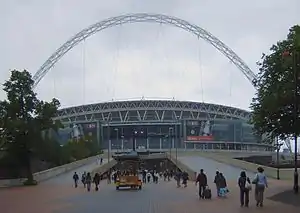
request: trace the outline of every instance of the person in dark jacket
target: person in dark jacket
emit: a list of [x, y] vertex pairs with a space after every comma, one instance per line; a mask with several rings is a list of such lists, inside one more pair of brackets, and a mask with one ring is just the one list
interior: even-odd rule
[[75, 187], [76, 189], [78, 187], [78, 183], [79, 177], [77, 173], [75, 172], [73, 176], [73, 179]]
[[227, 184], [226, 179], [223, 174], [224, 173], [219, 173], [219, 188], [220, 186], [219, 193], [219, 197], [226, 197], [226, 196], [229, 191], [227, 187]]
[[187, 182], [189, 178], [189, 176], [187, 172], [185, 170], [182, 174], [182, 181], [183, 179], [182, 183], [184, 186], [185, 189], [187, 186]]
[[220, 183], [220, 175], [219, 171], [216, 171], [216, 176], [215, 174], [214, 182], [216, 186], [217, 194], [219, 197]]
[[99, 173], [95, 173], [94, 178], [93, 176], [93, 181], [95, 185], [95, 190], [98, 191], [98, 187], [100, 183], [100, 178], [101, 180]]
[[177, 188], [181, 187], [180, 180], [181, 182], [182, 174], [180, 170], [178, 170], [175, 174], [174, 178], [175, 178], [177, 184]]
[[195, 185], [197, 185], [198, 182], [199, 186], [199, 198], [202, 199], [200, 198], [204, 199], [204, 197], [203, 193], [206, 188], [207, 184], [207, 178], [206, 174], [205, 174], [203, 169], [201, 169], [200, 172], [197, 177]]
[[240, 204], [242, 208], [245, 204], [245, 207], [249, 207], [249, 192], [251, 188], [250, 189], [251, 184], [250, 179], [246, 176], [246, 172], [244, 171], [242, 171], [238, 180], [238, 185], [240, 189]]
[[86, 178], [87, 191], [90, 191], [91, 187], [92, 179], [91, 175], [88, 171]]

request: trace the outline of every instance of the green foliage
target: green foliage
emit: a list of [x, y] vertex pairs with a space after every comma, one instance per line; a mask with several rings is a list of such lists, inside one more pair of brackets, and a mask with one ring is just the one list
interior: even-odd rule
[[78, 139], [73, 139], [68, 142], [64, 147], [65, 149], [69, 150], [69, 152], [71, 156], [71, 158], [75, 160], [79, 160], [85, 158], [99, 154], [100, 152], [101, 151], [96, 142], [93, 141], [88, 138], [82, 138]]
[[13, 70], [10, 77], [4, 84], [3, 90], [7, 93], [7, 100], [1, 101], [0, 104], [0, 128], [2, 132], [1, 137], [2, 145], [7, 151], [11, 155], [23, 162], [22, 166], [26, 168], [29, 182], [32, 182], [31, 161], [32, 156], [38, 152], [38, 145], [41, 139], [41, 131], [48, 129], [58, 129], [57, 123], [53, 122], [52, 118], [54, 117], [60, 104], [58, 100], [54, 99], [50, 102], [40, 101], [37, 97], [32, 88], [34, 82], [29, 72], [25, 71], [19, 72], [21, 71]]
[[24, 173], [27, 177], [27, 181], [24, 182], [24, 185], [37, 185], [36, 181], [33, 180], [32, 169], [32, 162], [44, 162], [48, 166], [52, 167], [62, 165], [68, 163], [98, 154], [100, 150], [97, 144], [90, 138], [81, 139], [78, 141], [72, 140], [63, 147], [51, 136], [50, 132], [54, 130], [56, 132], [64, 126], [59, 122], [52, 119], [56, 114], [60, 104], [58, 100], [53, 98], [51, 102], [40, 101], [37, 97], [32, 88], [34, 83], [29, 72], [23, 70], [22, 72], [14, 70], [11, 74], [10, 78], [4, 83], [3, 88], [7, 95], [7, 100], [1, 101], [0, 106], [0, 169], [10, 170], [8, 176], [11, 177], [24, 177]]
[[[285, 40], [277, 42], [277, 44], [273, 45], [270, 50], [270, 55], [263, 54], [262, 61], [258, 63], [260, 69], [257, 78], [258, 79], [255, 83], [257, 92], [251, 103], [251, 108], [253, 111], [253, 115], [252, 122], [258, 134], [263, 135], [261, 134], [273, 132], [274, 136], [278, 136], [283, 139], [290, 136], [295, 133], [299, 136], [300, 130], [300, 125], [294, 125], [294, 119], [295, 87], [295, 71], [297, 70], [300, 77], [299, 63], [300, 65], [300, 26], [293, 26], [290, 30]], [[299, 91], [299, 83], [297, 83], [297, 91]], [[298, 106], [298, 115], [300, 114]], [[289, 55], [285, 53], [290, 53]]]

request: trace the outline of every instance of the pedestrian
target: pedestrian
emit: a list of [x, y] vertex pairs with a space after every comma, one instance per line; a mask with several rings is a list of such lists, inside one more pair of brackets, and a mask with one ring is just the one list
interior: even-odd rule
[[216, 176], [215, 174], [214, 182], [216, 186], [217, 194], [217, 196], [219, 196], [220, 188], [220, 172], [218, 171], [216, 171]]
[[95, 173], [94, 178], [93, 176], [93, 181], [95, 185], [95, 189], [97, 192], [99, 188], [98, 187], [100, 183], [100, 177], [99, 173]]
[[77, 188], [78, 187], [78, 183], [79, 177], [77, 173], [75, 172], [74, 171], [73, 179], [75, 188]]
[[86, 179], [87, 191], [90, 191], [91, 187], [92, 179], [91, 174], [88, 172], [86, 176]]
[[182, 181], [183, 179], [182, 183], [185, 189], [187, 186], [187, 182], [189, 178], [189, 176], [187, 172], [185, 170], [182, 174]]
[[247, 176], [245, 171], [242, 171], [238, 180], [238, 185], [240, 189], [240, 203], [241, 207], [246, 206], [244, 207], [249, 207], [249, 193], [251, 190], [251, 184], [250, 180]]
[[204, 199], [204, 195], [203, 192], [205, 191], [207, 184], [207, 178], [206, 174], [205, 174], [203, 169], [201, 169], [199, 174], [198, 174], [195, 184], [196, 186], [198, 182], [199, 188], [199, 199]]
[[147, 170], [143, 170], [142, 173], [142, 179], [143, 183], [144, 183], [148, 182], [146, 180]]
[[263, 207], [264, 195], [265, 188], [269, 187], [268, 186], [267, 178], [264, 173], [264, 169], [262, 167], [258, 167], [257, 170], [257, 172], [254, 179], [252, 183], [255, 184], [255, 192], [256, 206], [258, 206]]
[[177, 188], [181, 187], [181, 183], [180, 183], [182, 176], [182, 174], [180, 170], [178, 170], [175, 174], [175, 176], [174, 177], [177, 183]]
[[85, 189], [86, 186], [86, 173], [85, 171], [82, 175], [81, 180], [82, 183]]
[[151, 179], [151, 174], [148, 170], [146, 177], [147, 177], [147, 183], [150, 183]]
[[226, 197], [226, 196], [229, 191], [227, 187], [227, 184], [226, 179], [223, 174], [224, 173], [219, 173], [219, 188], [220, 186], [219, 193], [219, 197]]
[[157, 185], [159, 178], [159, 173], [157, 172], [154, 173], [155, 182]]

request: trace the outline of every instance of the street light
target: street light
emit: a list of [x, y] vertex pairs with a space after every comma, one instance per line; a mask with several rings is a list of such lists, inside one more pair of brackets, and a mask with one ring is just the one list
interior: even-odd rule
[[119, 144], [119, 129], [117, 128], [113, 129], [115, 130], [117, 135], [116, 134], [117, 138], [116, 136], [117, 142], [116, 140], [117, 144], [117, 150], [118, 152]]
[[175, 146], [175, 153], [176, 165], [177, 167], [178, 155], [178, 145], [177, 130], [177, 122], [178, 118], [179, 118], [181, 117], [176, 115], [175, 118], [175, 126], [174, 124], [175, 132], [175, 144], [176, 148]]
[[170, 142], [169, 147], [169, 153], [171, 159], [172, 142], [173, 127], [172, 129], [172, 127], [169, 127], [169, 144]]
[[111, 147], [110, 132], [110, 118], [108, 118], [107, 121], [107, 132], [108, 146], [108, 162], [110, 162], [110, 153], [111, 149], [110, 151]]
[[124, 135], [122, 135], [121, 138], [121, 147], [123, 153], [124, 147]]
[[133, 151], [136, 151], [136, 138], [138, 134], [138, 131], [134, 130], [133, 135], [133, 148], [132, 146]]
[[284, 144], [282, 143], [279, 144], [278, 136], [276, 136], [276, 148], [277, 154], [276, 158], [277, 172], [277, 180], [281, 179], [280, 178], [280, 174], [279, 163], [280, 163], [279, 159], [279, 155], [280, 147]]
[[299, 190], [298, 175], [298, 161], [297, 156], [298, 148], [297, 139], [298, 135], [297, 133], [298, 115], [298, 70], [296, 70], [300, 68], [299, 62], [300, 63], [300, 56], [299, 52], [294, 49], [291, 52], [287, 50], [283, 52], [283, 57], [288, 57], [292, 56], [292, 68], [294, 76], [294, 110], [293, 108], [294, 114], [293, 124], [294, 128], [294, 175], [294, 187], [293, 187], [295, 195], [296, 193], [297, 195]]

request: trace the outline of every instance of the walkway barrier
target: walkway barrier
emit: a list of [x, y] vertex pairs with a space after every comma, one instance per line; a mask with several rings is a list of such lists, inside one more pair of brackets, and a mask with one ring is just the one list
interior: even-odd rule
[[[49, 179], [62, 174], [73, 170], [85, 165], [93, 162], [94, 160], [95, 162], [98, 157], [99, 159], [99, 155], [97, 156], [95, 156], [84, 159], [67, 164], [56, 167], [54, 167], [50, 169], [38, 172], [33, 174], [34, 179], [38, 182], [41, 182]], [[4, 187], [19, 186], [23, 185], [23, 182], [27, 179], [25, 178], [20, 178], [16, 179], [6, 179], [0, 180], [0, 187]]]
[[91, 172], [91, 176], [94, 177], [94, 175], [96, 172], [99, 173], [100, 176], [104, 175], [106, 173], [113, 167], [117, 164], [117, 160], [116, 162], [114, 159], [108, 162], [103, 164], [104, 165], [98, 165], [100, 166], [92, 171]]
[[[253, 173], [257, 172], [257, 168], [261, 166], [262, 167], [263, 167], [265, 171], [264, 172], [268, 177], [272, 178], [276, 178], [277, 176], [277, 168], [268, 167], [266, 166], [253, 163], [241, 160], [235, 159], [229, 156], [219, 155], [215, 153], [202, 153], [201, 156], [207, 158], [214, 160], [221, 163], [227, 164], [233, 166], [237, 168], [240, 168], [246, 171], [255, 172]], [[292, 180], [294, 172], [294, 169], [280, 169], [280, 179], [285, 180]]]
[[166, 153], [166, 157], [175, 165], [182, 171], [186, 171], [189, 175], [190, 181], [196, 181], [197, 172], [192, 169], [188, 166], [180, 161], [180, 160], [175, 158], [171, 155], [168, 153]]

